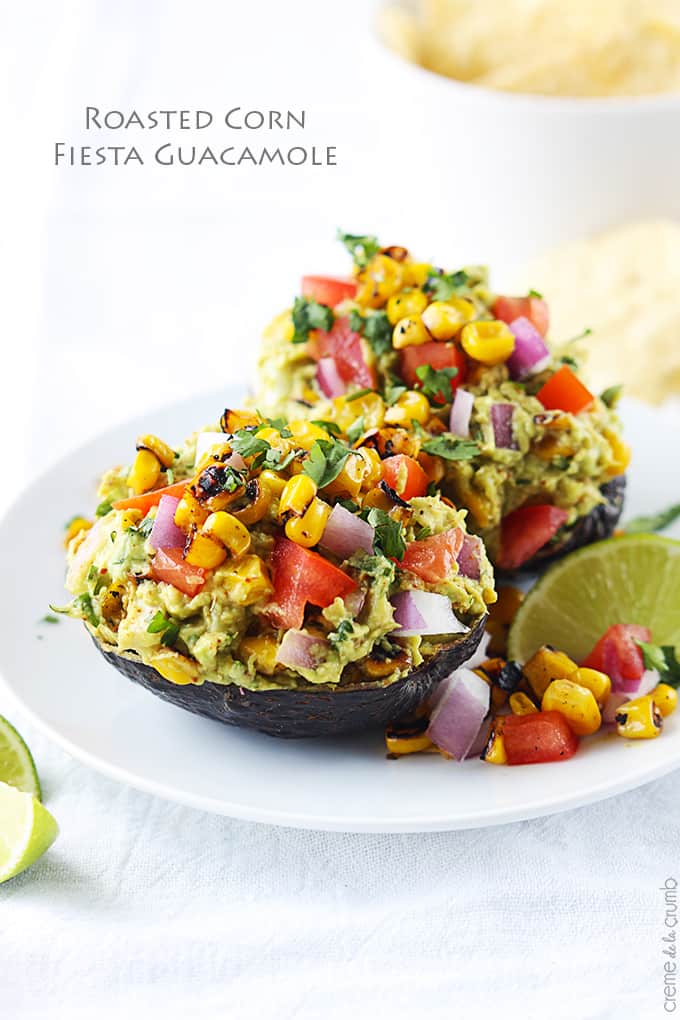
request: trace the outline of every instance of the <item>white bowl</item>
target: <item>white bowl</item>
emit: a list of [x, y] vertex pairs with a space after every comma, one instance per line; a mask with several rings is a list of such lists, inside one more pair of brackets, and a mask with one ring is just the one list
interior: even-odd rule
[[433, 237], [439, 236], [438, 247], [446, 227], [470, 257], [505, 265], [534, 256], [547, 247], [634, 219], [663, 216], [680, 217], [680, 94], [638, 98], [585, 99], [558, 98], [494, 91], [458, 82], [422, 68], [391, 52], [374, 31], [366, 44], [385, 136], [398, 144], [390, 153], [390, 165], [405, 163], [412, 193], [420, 194], [435, 217]]

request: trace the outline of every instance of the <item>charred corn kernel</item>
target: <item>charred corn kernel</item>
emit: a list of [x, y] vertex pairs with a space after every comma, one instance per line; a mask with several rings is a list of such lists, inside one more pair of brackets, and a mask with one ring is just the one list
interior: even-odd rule
[[333, 400], [335, 421], [344, 433], [359, 417], [363, 419], [365, 430], [382, 427], [385, 415], [385, 403], [379, 394], [371, 392], [354, 398], [340, 397]]
[[214, 569], [224, 562], [227, 556], [227, 549], [220, 543], [208, 536], [198, 533], [193, 536], [189, 549], [185, 554], [185, 559], [188, 564], [206, 569]]
[[270, 427], [265, 427], [257, 431], [256, 438], [264, 440], [272, 447], [280, 451], [284, 454], [288, 453], [293, 447], [293, 441], [289, 438], [283, 437], [278, 430]]
[[274, 471], [266, 469], [261, 472], [258, 480], [262, 486], [267, 488], [272, 495], [276, 497], [280, 497], [287, 483], [287, 479]]
[[280, 496], [279, 513], [280, 517], [294, 516], [301, 517], [305, 512], [317, 494], [317, 487], [314, 481], [306, 475], [300, 474], [288, 480]]
[[427, 263], [406, 262], [403, 266], [404, 285], [421, 287], [425, 283], [432, 270], [432, 266]]
[[497, 592], [498, 598], [491, 612], [491, 619], [504, 626], [508, 626], [512, 623], [517, 612], [524, 598], [524, 592], [513, 586], [505, 586], [499, 588]]
[[174, 523], [183, 530], [188, 531], [192, 525], [201, 526], [209, 515], [209, 511], [201, 505], [191, 492], [185, 491], [176, 508], [174, 518]]
[[418, 456], [418, 461], [428, 477], [429, 481], [437, 484], [442, 480], [446, 472], [445, 464], [444, 460], [440, 457], [421, 451]]
[[420, 316], [410, 316], [402, 319], [397, 323], [393, 331], [392, 340], [393, 347], [398, 350], [406, 348], [410, 346], [418, 346], [428, 342], [431, 338]]
[[524, 693], [520, 691], [516, 691], [509, 696], [509, 705], [511, 710], [514, 715], [525, 715], [537, 713], [538, 709], [534, 702]]
[[138, 451], [142, 449], [148, 450], [155, 454], [162, 466], [166, 469], [172, 466], [175, 460], [175, 453], [164, 441], [152, 434], [146, 434], [138, 437], [136, 447]]
[[611, 450], [612, 460], [607, 472], [610, 477], [614, 477], [623, 474], [627, 469], [631, 460], [631, 447], [623, 441], [618, 434], [610, 430], [605, 430], [604, 435], [608, 442]]
[[384, 254], [380, 253], [372, 257], [366, 266], [357, 276], [358, 284], [356, 299], [358, 304], [374, 308], [382, 308], [389, 298], [403, 288], [404, 274], [403, 263], [395, 260]]
[[246, 637], [239, 644], [239, 658], [246, 663], [252, 659], [256, 670], [261, 673], [271, 676], [276, 672], [277, 642], [273, 636], [263, 635], [259, 636]]
[[406, 735], [386, 731], [385, 736], [385, 742], [387, 751], [390, 755], [401, 756], [430, 750], [436, 747], [425, 733]]
[[154, 655], [150, 663], [157, 672], [165, 679], [177, 685], [186, 685], [198, 682], [198, 664], [186, 657], [173, 651], [167, 650]]
[[481, 321], [465, 325], [461, 332], [461, 345], [469, 357], [487, 366], [494, 366], [505, 362], [513, 352], [515, 344], [515, 337], [507, 324], [502, 321]]
[[64, 546], [67, 547], [75, 536], [92, 528], [93, 522], [83, 517], [78, 516], [73, 518], [66, 526], [64, 537]]
[[286, 310], [275, 317], [264, 330], [264, 339], [270, 341], [278, 341], [283, 340], [288, 342], [292, 341], [295, 334], [295, 329], [292, 320], [292, 315], [290, 310]]
[[251, 525], [263, 519], [269, 510], [274, 497], [272, 490], [262, 481], [262, 474], [255, 480], [251, 481], [248, 491], [253, 484], [256, 485], [256, 494], [247, 505], [240, 509], [233, 511], [233, 516], [240, 522], [245, 525]]
[[318, 544], [321, 538], [331, 510], [330, 506], [319, 498], [315, 498], [302, 517], [292, 517], [285, 523], [285, 533], [289, 539], [306, 548], [310, 548]]
[[541, 699], [550, 683], [557, 679], [567, 679], [577, 670], [578, 666], [568, 655], [545, 644], [525, 664], [522, 671], [537, 698]]
[[221, 427], [224, 432], [232, 434], [243, 428], [253, 428], [259, 425], [261, 422], [260, 416], [255, 412], [239, 409], [225, 409], [221, 417], [220, 422]]
[[259, 556], [252, 554], [248, 554], [240, 559], [223, 567], [220, 573], [220, 583], [226, 590], [231, 601], [239, 605], [247, 606], [270, 597], [273, 589], [267, 568]]
[[202, 528], [202, 534], [218, 541], [235, 557], [241, 556], [250, 549], [251, 539], [250, 534], [244, 524], [233, 515], [224, 511], [219, 511], [209, 515]]
[[541, 707], [543, 711], [558, 711], [564, 716], [573, 732], [579, 736], [589, 735], [597, 731], [601, 725], [601, 714], [593, 693], [587, 688], [569, 679], [556, 679], [549, 684], [542, 698]]
[[380, 457], [376, 450], [368, 447], [363, 447], [356, 451], [364, 462], [364, 472], [361, 485], [362, 489], [369, 489], [376, 485], [381, 478], [383, 473], [382, 462]]
[[362, 455], [357, 452], [351, 454], [345, 461], [342, 469], [336, 478], [329, 484], [324, 487], [324, 492], [331, 496], [347, 497], [354, 499], [360, 492], [364, 478], [365, 462]]
[[430, 407], [428, 399], [422, 392], [411, 390], [402, 394], [392, 406], [386, 409], [384, 419], [386, 424], [409, 425], [412, 421], [416, 421], [424, 426], [430, 417]]
[[428, 305], [428, 297], [420, 290], [411, 290], [409, 291], [402, 291], [391, 296], [387, 302], [386, 311], [388, 319], [393, 326], [397, 324], [400, 320], [408, 316], [419, 315], [424, 312]]
[[135, 494], [139, 495], [152, 489], [158, 481], [161, 471], [161, 464], [155, 453], [145, 449], [140, 449], [137, 453], [127, 480], [128, 484]]
[[394, 506], [388, 495], [380, 487], [374, 487], [367, 492], [363, 500], [363, 507], [376, 507], [387, 512]]
[[316, 440], [328, 440], [329, 436], [325, 429], [310, 422], [299, 420], [289, 422], [288, 428], [292, 433], [293, 444], [297, 447], [307, 450], [310, 450]]
[[608, 675], [600, 671], [585, 667], [580, 667], [567, 678], [591, 691], [598, 705], [602, 706], [610, 694], [611, 688], [611, 681]]
[[482, 760], [492, 764], [501, 765], [507, 764], [507, 757], [502, 729], [502, 717], [494, 720], [489, 736], [488, 741], [481, 756]]
[[466, 324], [474, 319], [476, 312], [474, 304], [466, 299], [457, 299], [453, 298], [449, 302], [435, 301], [430, 304], [422, 314], [423, 323], [432, 337], [440, 341], [446, 341], [454, 338]]
[[101, 614], [103, 619], [108, 623], [117, 626], [123, 615], [123, 599], [125, 591], [125, 585], [121, 583], [110, 585], [101, 599]]
[[662, 716], [666, 717], [671, 714], [676, 710], [678, 702], [678, 690], [665, 683], [660, 683], [649, 693]]
[[139, 523], [143, 516], [142, 511], [135, 509], [129, 509], [124, 511], [121, 518], [121, 526], [123, 530], [127, 530]]
[[631, 700], [621, 705], [617, 711], [615, 718], [618, 734], [629, 739], [652, 739], [657, 737], [661, 732], [663, 725], [663, 716], [650, 693]]

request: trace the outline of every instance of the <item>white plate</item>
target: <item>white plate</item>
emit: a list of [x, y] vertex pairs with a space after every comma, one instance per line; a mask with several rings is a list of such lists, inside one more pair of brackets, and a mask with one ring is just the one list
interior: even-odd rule
[[[178, 441], [197, 424], [217, 417], [225, 404], [238, 405], [238, 395], [223, 393], [194, 399], [112, 430], [55, 465], [21, 496], [0, 526], [5, 578], [0, 593], [0, 614], [4, 631], [0, 647], [0, 668], [5, 684], [38, 726], [76, 757], [109, 776], [165, 798], [226, 815], [282, 825], [333, 830], [387, 832], [438, 830], [484, 826], [542, 815], [582, 805], [640, 785], [680, 765], [680, 725], [671, 718], [660, 740], [627, 745], [614, 736], [597, 739], [565, 764], [495, 769], [477, 760], [459, 764], [433, 756], [387, 761], [380, 733], [336, 740], [284, 741], [227, 727], [172, 707], [123, 678], [103, 661], [79, 625], [63, 619], [56, 626], [40, 622], [50, 603], [64, 602], [61, 525], [76, 512], [91, 511], [96, 479], [104, 468], [128, 458], [137, 434], [148, 430]], [[660, 412], [630, 404], [625, 409], [629, 436], [635, 444], [636, 458], [630, 477], [628, 514], [653, 511], [680, 497], [680, 481], [667, 468], [676, 461], [677, 427]]]

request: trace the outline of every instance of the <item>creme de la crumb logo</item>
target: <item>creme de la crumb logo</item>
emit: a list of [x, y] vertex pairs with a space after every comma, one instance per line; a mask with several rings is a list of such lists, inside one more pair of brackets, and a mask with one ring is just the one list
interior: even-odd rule
[[663, 967], [663, 1006], [666, 1013], [675, 1013], [678, 1007], [677, 994], [677, 973], [678, 969], [677, 958], [678, 893], [678, 880], [671, 876], [666, 879], [661, 889], [664, 899], [664, 933], [662, 937], [663, 948], [662, 953], [664, 958]]

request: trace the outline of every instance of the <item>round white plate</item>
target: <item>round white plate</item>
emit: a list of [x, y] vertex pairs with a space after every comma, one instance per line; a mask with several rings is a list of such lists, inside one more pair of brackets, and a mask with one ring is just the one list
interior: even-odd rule
[[[63, 618], [58, 624], [41, 623], [50, 603], [64, 603], [62, 526], [75, 512], [91, 513], [97, 476], [107, 467], [128, 459], [137, 434], [149, 430], [176, 441], [199, 424], [217, 418], [225, 405], [238, 406], [239, 395], [226, 391], [173, 406], [115, 429], [57, 463], [20, 497], [0, 526], [5, 578], [0, 591], [0, 617], [3, 621], [0, 666], [5, 685], [37, 725], [74, 756], [111, 777], [167, 799], [230, 816], [291, 826], [346, 831], [389, 832], [440, 830], [483, 826], [533, 817], [579, 806], [637, 786], [680, 766], [680, 724], [672, 717], [659, 740], [626, 745], [615, 735], [596, 739], [566, 763], [518, 768], [494, 768], [476, 760], [460, 764], [431, 755], [387, 761], [381, 733], [331, 740], [285, 741], [221, 725], [170, 706], [124, 678], [105, 663], [78, 624]], [[627, 515], [654, 511], [680, 498], [680, 479], [668, 469], [676, 460], [678, 426], [661, 412], [628, 403], [624, 415], [635, 450]]]

